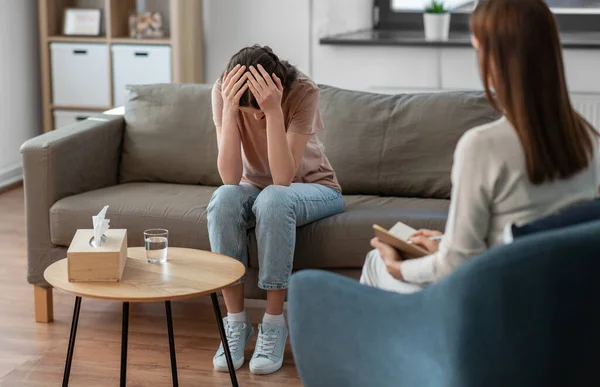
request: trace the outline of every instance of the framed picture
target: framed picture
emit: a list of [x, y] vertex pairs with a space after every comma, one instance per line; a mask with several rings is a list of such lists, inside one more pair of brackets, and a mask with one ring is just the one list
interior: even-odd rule
[[101, 11], [100, 9], [91, 9], [69, 8], [65, 10], [63, 31], [64, 35], [72, 35], [95, 36], [100, 35]]
[[148, 38], [160, 38], [164, 37], [164, 33], [162, 15], [158, 12], [143, 12], [139, 13], [132, 13], [129, 18], [129, 30], [131, 38], [145, 39]]

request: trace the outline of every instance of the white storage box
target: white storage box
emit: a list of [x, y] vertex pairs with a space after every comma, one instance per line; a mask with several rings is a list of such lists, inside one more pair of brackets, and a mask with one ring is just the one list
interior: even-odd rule
[[110, 107], [110, 95], [109, 56], [108, 46], [104, 44], [50, 43], [53, 98], [53, 105], [75, 106]]
[[112, 45], [113, 69], [113, 84], [114, 102], [115, 106], [120, 106], [124, 104], [126, 99], [126, 85], [135, 85], [165, 83], [172, 83], [171, 48], [171, 46], [133, 45]]
[[102, 113], [91, 111], [83, 111], [61, 110], [54, 110], [54, 129], [56, 129], [78, 122], [97, 115]]

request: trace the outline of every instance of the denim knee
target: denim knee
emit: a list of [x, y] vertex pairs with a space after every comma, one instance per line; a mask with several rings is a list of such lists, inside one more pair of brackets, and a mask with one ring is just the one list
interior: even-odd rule
[[209, 218], [224, 218], [229, 219], [239, 217], [244, 206], [245, 196], [241, 187], [236, 185], [223, 185], [214, 192], [207, 208], [207, 213]]
[[252, 210], [258, 220], [273, 217], [280, 217], [288, 213], [294, 214], [294, 202], [292, 198], [293, 190], [288, 186], [270, 185], [263, 189], [256, 199], [253, 205]]

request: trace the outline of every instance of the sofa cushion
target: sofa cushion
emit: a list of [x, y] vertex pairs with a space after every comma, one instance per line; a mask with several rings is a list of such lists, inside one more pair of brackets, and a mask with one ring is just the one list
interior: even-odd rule
[[[321, 86], [320, 108], [325, 128], [320, 134], [327, 155], [346, 194], [370, 194], [374, 195], [435, 198], [449, 198], [452, 157], [457, 141], [466, 130], [498, 118], [481, 92], [459, 92], [424, 94], [387, 95], [343, 90], [328, 86]], [[211, 107], [211, 87], [207, 85], [160, 84], [154, 85], [128, 86], [128, 97], [125, 107], [125, 128], [120, 176], [120, 182], [163, 182], [183, 184], [221, 185], [217, 167], [217, 147]]]
[[215, 128], [212, 120], [211, 99], [211, 87], [207, 85], [175, 84], [128, 86], [125, 108], [125, 127], [120, 175], [120, 183], [133, 182], [164, 182], [180, 184], [220, 185], [221, 181], [217, 168], [217, 148]]
[[[417, 229], [426, 228], [443, 231], [448, 213], [449, 201], [444, 199], [397, 198], [389, 197], [362, 196], [344, 196], [346, 207], [343, 213], [299, 228], [297, 232], [294, 269], [313, 268], [361, 268], [364, 263], [366, 253], [372, 249], [369, 242], [373, 235], [372, 225], [376, 223], [390, 229], [396, 222], [401, 221]], [[252, 231], [250, 239], [250, 266], [258, 268], [257, 248], [256, 239]]]
[[[76, 195], [62, 199], [53, 205], [50, 210], [51, 240], [55, 245], [69, 246], [77, 228], [91, 228], [91, 219], [105, 204], [110, 206], [107, 214], [111, 228], [126, 228], [128, 232], [128, 246], [143, 246], [143, 230], [150, 228], [165, 228], [169, 230], [169, 245], [210, 250], [206, 219], [206, 209], [215, 188], [211, 187], [149, 183], [129, 183]], [[373, 237], [372, 225], [376, 223], [389, 228], [399, 220], [417, 228], [444, 230], [449, 201], [441, 199], [396, 198], [369, 196], [344, 196], [346, 208], [344, 213], [298, 228], [294, 268], [361, 268], [366, 254], [370, 249], [369, 240]], [[258, 262], [255, 235], [251, 231], [249, 239], [250, 266], [258, 268]]]
[[482, 92], [452, 92], [425, 94], [385, 95], [343, 90], [321, 85], [320, 108], [325, 130], [319, 133], [327, 154], [345, 194], [369, 194], [376, 195], [433, 198], [449, 198], [451, 189], [450, 174], [455, 146], [465, 131], [498, 118]]
[[128, 230], [128, 246], [143, 246], [143, 230], [150, 228], [165, 228], [169, 230], [169, 245], [174, 246], [210, 250], [206, 220], [206, 208], [215, 189], [214, 187], [152, 183], [130, 183], [92, 191], [62, 199], [53, 205], [50, 210], [51, 239], [54, 244], [65, 246], [69, 245], [77, 229], [92, 227], [92, 216], [98, 213], [105, 204], [110, 206], [107, 215], [111, 228], [124, 228]]

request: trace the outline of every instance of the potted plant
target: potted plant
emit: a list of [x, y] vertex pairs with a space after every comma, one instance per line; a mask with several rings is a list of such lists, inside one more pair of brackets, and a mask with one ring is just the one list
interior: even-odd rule
[[445, 8], [443, 0], [431, 0], [430, 4], [426, 7], [424, 15], [425, 38], [429, 41], [447, 41], [449, 37], [450, 21], [450, 14], [446, 8]]

